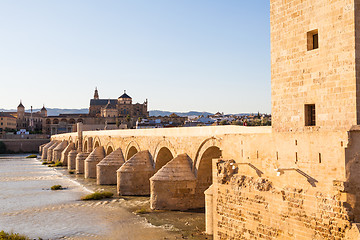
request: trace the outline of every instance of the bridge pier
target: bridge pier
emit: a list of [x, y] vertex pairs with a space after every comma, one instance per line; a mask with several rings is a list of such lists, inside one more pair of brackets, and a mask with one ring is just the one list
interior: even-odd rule
[[51, 141], [43, 147], [42, 151], [42, 155], [41, 159], [44, 161], [47, 160], [48, 149], [58, 141], [54, 140], [52, 141]]
[[125, 161], [121, 148], [118, 148], [107, 156], [96, 165], [97, 171], [96, 170], [97, 176], [97, 184], [102, 185], [116, 185], [117, 183], [117, 170], [123, 165]]
[[63, 165], [63, 166], [67, 166], [68, 164], [68, 157], [69, 153], [71, 150], [75, 150], [75, 144], [71, 142], [70, 142], [67, 147], [63, 150], [61, 154], [61, 158], [60, 160]]
[[195, 201], [196, 178], [191, 168], [191, 161], [190, 157], [186, 154], [180, 154], [168, 163], [162, 168], [152, 177], [150, 179], [151, 194], [150, 199], [151, 209], [166, 210], [186, 210], [194, 208], [193, 202]]
[[76, 157], [75, 164], [76, 173], [79, 174], [84, 174], [84, 163], [85, 159], [89, 156], [90, 153], [86, 152], [82, 152], [78, 153]]
[[61, 142], [62, 141], [58, 141], [50, 147], [48, 148], [47, 153], [47, 161], [49, 162], [53, 160], [53, 151]]
[[76, 159], [78, 152], [78, 150], [74, 150], [76, 149], [72, 150], [71, 150], [68, 155], [68, 170], [75, 170], [76, 168]]
[[153, 161], [150, 152], [146, 150], [147, 151], [141, 151], [137, 153], [133, 156], [120, 167], [117, 171], [117, 187], [119, 195], [150, 195], [150, 178], [154, 175], [155, 171]]
[[53, 154], [53, 159], [51, 159], [55, 162], [60, 161], [61, 159], [61, 154], [62, 152], [68, 145], [67, 141], [63, 140], [55, 149], [54, 147]]
[[205, 192], [205, 226], [206, 224], [205, 232], [206, 234], [211, 235], [213, 234], [213, 213], [214, 209], [213, 192], [213, 186], [211, 185]]
[[88, 156], [84, 162], [84, 170], [85, 178], [96, 178], [97, 176], [96, 169], [97, 171], [96, 166], [100, 161], [104, 159], [105, 155], [105, 151], [103, 147], [101, 145], [100, 147], [96, 147]]

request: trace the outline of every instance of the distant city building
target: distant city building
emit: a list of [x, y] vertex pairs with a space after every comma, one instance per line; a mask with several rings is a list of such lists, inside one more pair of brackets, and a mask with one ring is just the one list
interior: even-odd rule
[[0, 112], [0, 132], [2, 132], [6, 130], [13, 130], [17, 129], [16, 117], [8, 113], [4, 112]]
[[80, 122], [84, 124], [84, 129], [89, 130], [117, 129], [126, 128], [131, 128], [135, 127], [136, 121], [140, 118], [147, 118], [149, 115], [147, 108], [148, 101], [147, 100], [142, 104], [139, 103], [133, 104], [132, 99], [125, 91], [118, 99], [100, 99], [98, 91], [96, 87], [94, 94], [94, 98], [90, 100], [89, 114], [61, 114], [57, 116], [47, 116], [47, 111], [44, 105], [39, 112], [33, 112], [31, 106], [31, 112], [26, 112], [24, 106], [21, 101], [17, 108], [17, 112], [11, 112], [6, 114], [14, 117], [16, 122], [15, 130], [24, 129], [28, 131], [42, 132], [42, 133], [50, 135], [71, 132], [76, 130], [76, 123]]

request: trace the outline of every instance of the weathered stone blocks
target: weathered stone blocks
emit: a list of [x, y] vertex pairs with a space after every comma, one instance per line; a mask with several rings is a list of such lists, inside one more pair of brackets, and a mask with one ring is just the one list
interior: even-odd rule
[[84, 174], [84, 163], [86, 159], [89, 155], [91, 153], [85, 152], [81, 152], [77, 154], [75, 164], [76, 168], [75, 166], [76, 172], [78, 174]]
[[63, 166], [67, 166], [68, 164], [68, 157], [69, 153], [71, 150], [75, 150], [75, 144], [72, 142], [70, 142], [67, 147], [63, 150], [61, 154], [61, 158], [60, 160], [63, 165]]
[[122, 165], [117, 171], [117, 187], [119, 195], [150, 195], [150, 177], [152, 177], [155, 172], [153, 160], [149, 151], [142, 151], [137, 153], [131, 158]]
[[117, 184], [117, 171], [124, 163], [125, 162], [123, 154], [121, 148], [118, 148], [107, 156], [100, 162], [96, 165], [97, 169], [97, 184], [104, 185], [113, 185]]
[[78, 152], [78, 151], [74, 149], [75, 150], [71, 150], [68, 155], [68, 170], [75, 170], [76, 168], [76, 159]]
[[191, 166], [191, 160], [187, 154], [181, 154], [169, 162], [162, 168], [152, 177], [150, 178], [151, 194], [150, 201], [151, 209], [184, 210], [195, 208], [194, 207], [193, 203], [195, 198], [196, 178], [192, 171]]
[[86, 159], [85, 162], [84, 177], [87, 178], [96, 178], [97, 175], [96, 170], [96, 166], [105, 156], [105, 152], [103, 147], [101, 146], [95, 148]]
[[59, 141], [56, 140], [52, 140], [54, 141], [51, 141], [44, 146], [42, 150], [42, 155], [41, 159], [43, 160], [47, 160], [48, 149], [53, 145]]
[[49, 162], [53, 160], [53, 151], [61, 142], [62, 141], [57, 141], [57, 142], [50, 146], [47, 151], [47, 161], [49, 161]]
[[56, 162], [61, 160], [61, 155], [62, 151], [66, 148], [68, 144], [67, 141], [63, 140], [64, 141], [60, 142], [56, 148], [54, 148], [53, 152], [53, 156], [52, 161]]

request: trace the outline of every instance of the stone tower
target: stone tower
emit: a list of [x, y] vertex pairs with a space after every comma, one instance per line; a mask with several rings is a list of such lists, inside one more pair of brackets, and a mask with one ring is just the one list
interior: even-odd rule
[[277, 0], [271, 0], [271, 32], [272, 118], [273, 130], [277, 132], [299, 131], [348, 130], [353, 125], [359, 124], [360, 104], [360, 77], [359, 64], [356, 64], [356, 59], [360, 57], [359, 30], [355, 30], [360, 19], [360, 14], [359, 10], [360, 0], [295, 0], [291, 1]]
[[40, 113], [42, 117], [47, 117], [47, 110], [43, 104], [43, 106], [40, 112]]
[[99, 96], [98, 91], [96, 86], [94, 94], [94, 99], [99, 99]]
[[21, 100], [20, 99], [20, 103], [17, 108], [17, 118], [19, 119], [23, 119], [25, 115], [25, 107], [23, 105]]

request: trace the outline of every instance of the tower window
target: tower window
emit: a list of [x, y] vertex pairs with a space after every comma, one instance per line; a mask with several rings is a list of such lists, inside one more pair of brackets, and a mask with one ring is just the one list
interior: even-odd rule
[[312, 31], [311, 31], [307, 33], [307, 49], [308, 51], [316, 49], [320, 48], [319, 47], [319, 40], [318, 31], [317, 29]]
[[315, 108], [315, 104], [305, 104], [305, 126], [315, 126], [316, 124], [316, 117]]

